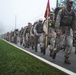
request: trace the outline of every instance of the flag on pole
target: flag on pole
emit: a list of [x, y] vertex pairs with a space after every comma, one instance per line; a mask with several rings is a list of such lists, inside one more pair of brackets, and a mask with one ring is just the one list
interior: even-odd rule
[[49, 18], [48, 17], [50, 13], [50, 4], [49, 0], [48, 0], [45, 13], [44, 16], [45, 18]]
[[[50, 4], [49, 0], [48, 0], [45, 13], [44, 16], [47, 20], [46, 26], [47, 30], [47, 31], [46, 31], [48, 35], [48, 18], [48, 17], [50, 13]], [[48, 36], [46, 36], [46, 48], [48, 45]]]

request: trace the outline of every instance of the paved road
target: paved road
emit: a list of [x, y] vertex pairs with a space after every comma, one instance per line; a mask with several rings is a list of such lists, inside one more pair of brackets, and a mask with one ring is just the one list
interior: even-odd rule
[[38, 44], [38, 52], [35, 52], [35, 50], [33, 50], [30, 48], [25, 48], [21, 45], [18, 44], [17, 46], [22, 47], [20, 48], [26, 49], [26, 50], [31, 52], [43, 58], [44, 58], [49, 61], [54, 63], [67, 69], [71, 71], [76, 73], [76, 54], [74, 52], [74, 47], [71, 53], [70, 58], [71, 64], [70, 65], [64, 64], [64, 51], [62, 49], [58, 54], [57, 52], [56, 59], [55, 60], [50, 57], [49, 54], [50, 50], [49, 52], [49, 48], [46, 49], [46, 54], [44, 56], [41, 52], [40, 54], [40, 48]]

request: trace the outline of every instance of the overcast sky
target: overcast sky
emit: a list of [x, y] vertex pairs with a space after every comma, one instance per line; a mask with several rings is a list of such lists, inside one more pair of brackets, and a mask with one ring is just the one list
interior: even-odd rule
[[[44, 14], [46, 9], [47, 1], [49, 0], [0, 0], [0, 34], [5, 32], [14, 30], [15, 28], [15, 17], [16, 19], [16, 28], [20, 28], [26, 26], [28, 22], [32, 22], [33, 23], [37, 20], [42, 18], [43, 19], [44, 18]], [[56, 0], [50, 0], [50, 8], [55, 7], [56, 7]]]

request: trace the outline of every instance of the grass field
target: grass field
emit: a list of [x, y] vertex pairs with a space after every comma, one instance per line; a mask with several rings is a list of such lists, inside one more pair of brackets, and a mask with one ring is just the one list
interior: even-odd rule
[[65, 73], [61, 71], [56, 69], [56, 68], [50, 66], [35, 58], [30, 55], [29, 55], [26, 53], [20, 50], [9, 44], [8, 44], [2, 40], [0, 40], [0, 75], [68, 75], [66, 74]]

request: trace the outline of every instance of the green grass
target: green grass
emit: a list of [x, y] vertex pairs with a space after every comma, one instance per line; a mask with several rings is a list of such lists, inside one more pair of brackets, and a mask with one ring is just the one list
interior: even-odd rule
[[0, 75], [68, 75], [63, 72], [57, 69], [52, 67], [47, 64], [46, 64], [39, 60], [30, 55], [29, 55], [26, 53], [20, 50], [9, 44], [8, 44], [2, 40], [0, 40]]

